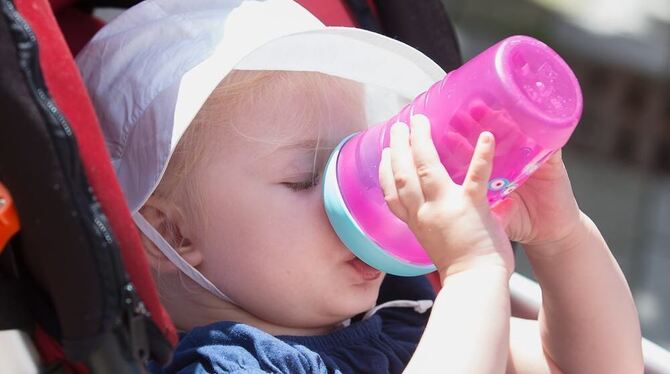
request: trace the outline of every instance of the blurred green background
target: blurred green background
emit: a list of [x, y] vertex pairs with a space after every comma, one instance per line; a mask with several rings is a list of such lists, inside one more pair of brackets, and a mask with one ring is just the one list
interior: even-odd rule
[[[465, 61], [504, 37], [516, 34], [530, 35], [544, 41], [559, 53], [574, 70], [581, 84], [584, 96], [584, 110], [582, 119], [564, 152], [564, 157], [579, 205], [596, 223], [605, 237], [626, 276], [633, 291], [645, 337], [670, 350], [670, 0], [444, 0], [457, 32]], [[527, 262], [521, 251], [518, 255], [518, 272], [533, 277]]]

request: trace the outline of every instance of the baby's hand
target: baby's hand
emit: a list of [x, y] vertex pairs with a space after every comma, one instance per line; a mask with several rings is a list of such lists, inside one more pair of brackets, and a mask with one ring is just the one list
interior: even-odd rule
[[559, 150], [556, 154], [552, 156], [521, 186], [510, 194], [506, 199], [493, 209], [494, 213], [500, 218], [510, 239], [522, 243], [527, 250], [545, 255], [556, 253], [572, 247], [581, 240], [580, 234], [587, 225], [583, 215], [580, 210], [573, 194], [569, 178]]
[[491, 133], [483, 131], [478, 140], [467, 175], [462, 186], [454, 183], [441, 163], [431, 138], [429, 121], [424, 115], [416, 115], [411, 118], [411, 130], [403, 123], [395, 123], [391, 129], [390, 147], [383, 150], [379, 173], [380, 181], [386, 201], [391, 211], [408, 225], [439, 270], [442, 280], [452, 274], [481, 265], [491, 265], [504, 267], [510, 275], [514, 268], [514, 260], [511, 246], [502, 226], [491, 213], [487, 199], [487, 184], [491, 174], [494, 151], [494, 139]]

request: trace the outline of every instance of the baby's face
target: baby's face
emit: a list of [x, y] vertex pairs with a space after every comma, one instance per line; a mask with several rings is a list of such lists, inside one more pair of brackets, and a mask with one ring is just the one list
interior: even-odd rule
[[340, 241], [331, 227], [324, 210], [321, 192], [323, 168], [333, 148], [347, 135], [366, 128], [361, 94], [351, 95], [353, 89], [343, 89], [344, 82], [321, 89], [312, 83], [294, 79], [289, 82], [277, 82], [261, 94], [256, 105], [244, 107], [232, 116], [233, 125], [215, 126], [210, 140], [222, 145], [212, 153], [207, 166], [197, 172], [205, 204], [199, 231], [194, 236], [204, 256], [202, 270], [209, 279], [247, 311], [266, 321], [283, 326], [309, 328], [336, 323], [371, 308], [375, 303], [383, 275], [373, 278], [361, 274], [352, 263], [354, 256]]

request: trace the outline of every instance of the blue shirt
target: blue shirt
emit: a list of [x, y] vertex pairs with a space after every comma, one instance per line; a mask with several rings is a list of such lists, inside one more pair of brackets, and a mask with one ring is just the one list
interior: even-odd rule
[[[174, 373], [395, 373], [401, 373], [409, 361], [419, 341], [429, 316], [429, 311], [421, 314], [410, 308], [391, 307], [382, 309], [366, 320], [360, 320], [360, 316], [355, 317], [349, 326], [321, 336], [273, 336], [251, 326], [234, 322], [224, 321], [193, 329], [182, 336], [175, 350], [172, 361], [162, 370], [154, 366], [152, 372]], [[387, 275], [380, 290], [378, 304], [397, 299], [419, 300], [424, 299], [434, 300], [435, 293], [425, 277], [406, 278]]]

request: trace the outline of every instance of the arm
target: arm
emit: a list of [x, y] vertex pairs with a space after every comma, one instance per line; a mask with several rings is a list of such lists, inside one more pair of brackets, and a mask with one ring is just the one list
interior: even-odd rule
[[442, 288], [438, 294], [426, 329], [405, 373], [427, 373], [436, 372], [459, 373], [502, 373], [506, 363], [509, 343], [509, 323], [510, 313], [508, 281], [509, 277], [507, 272], [504, 268], [493, 266], [480, 266], [469, 270], [463, 271], [445, 278]]
[[[523, 347], [517, 349], [513, 338], [511, 352], [513, 362], [545, 362], [554, 372], [579, 373], [641, 373], [643, 365], [638, 317], [628, 287], [622, 273], [595, 225], [579, 208], [573, 192], [560, 149], [524, 183], [494, 209], [502, 221], [510, 239], [522, 243], [543, 293], [543, 301], [534, 337], [541, 336], [541, 350], [532, 349], [524, 354]], [[516, 372], [528, 372], [523, 365], [519, 365]], [[523, 354], [534, 355], [532, 359], [528, 356], [522, 359]]]
[[557, 243], [549, 243], [536, 246], [528, 245], [524, 247], [543, 292], [543, 302], [539, 317], [540, 328], [544, 350], [551, 360], [566, 373], [643, 373], [643, 361], [641, 347], [641, 335], [636, 309], [625, 279], [602, 236], [595, 225], [585, 214], [580, 213], [580, 223], [570, 236]]

